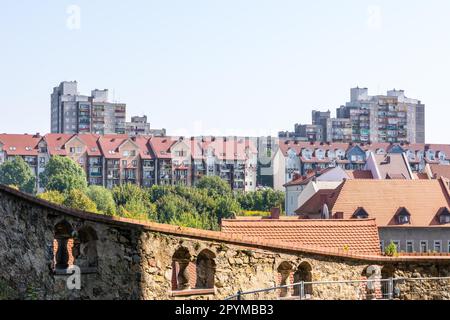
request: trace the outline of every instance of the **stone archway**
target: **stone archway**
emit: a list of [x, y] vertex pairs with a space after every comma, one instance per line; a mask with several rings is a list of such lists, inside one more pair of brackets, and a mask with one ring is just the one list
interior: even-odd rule
[[173, 269], [175, 280], [172, 287], [173, 290], [187, 290], [191, 289], [190, 281], [190, 277], [188, 267], [191, 261], [191, 255], [188, 249], [184, 247], [179, 247], [175, 252], [172, 258], [173, 264], [174, 269]]
[[53, 245], [54, 259], [54, 270], [66, 270], [74, 263], [73, 250], [72, 252], [73, 244], [73, 229], [70, 223], [64, 220], [54, 225], [54, 241]]
[[216, 263], [215, 262], [216, 255], [211, 251], [207, 249], [203, 249], [198, 255], [196, 261], [196, 289], [210, 289], [214, 288]]
[[78, 230], [78, 235], [75, 240], [73, 253], [77, 265], [81, 268], [89, 269], [98, 267], [98, 262], [97, 243], [98, 239], [96, 231], [90, 226], [85, 226]]
[[[284, 261], [278, 266], [277, 270], [280, 275], [280, 286], [290, 285], [290, 278], [293, 268], [292, 264], [290, 262]], [[280, 297], [282, 298], [291, 296], [290, 295], [290, 288], [281, 288], [280, 291]]]
[[[298, 267], [294, 274], [294, 283], [307, 282], [311, 282], [312, 280], [312, 269], [311, 265], [307, 262], [302, 262]], [[312, 288], [312, 284], [305, 284], [304, 287], [304, 295], [307, 296], [312, 296], [313, 292]], [[300, 287], [295, 285], [294, 290], [294, 295], [296, 296], [300, 296], [301, 292], [300, 291]]]

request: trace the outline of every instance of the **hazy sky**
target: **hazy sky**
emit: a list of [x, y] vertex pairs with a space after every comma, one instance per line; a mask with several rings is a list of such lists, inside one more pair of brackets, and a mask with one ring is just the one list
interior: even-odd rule
[[332, 110], [349, 100], [349, 88], [357, 85], [369, 88], [369, 94], [385, 93], [388, 89], [404, 89], [408, 97], [421, 99], [426, 105], [426, 142], [450, 143], [448, 132], [450, 113], [449, 109], [450, 43], [450, 1], [396, 0], [385, 1], [215, 0], [161, 0], [157, 1], [55, 0], [2, 0], [0, 4], [0, 91], [1, 97], [0, 132], [19, 133], [50, 132], [50, 95], [52, 88], [64, 80], [78, 80], [80, 93], [89, 94], [91, 89], [114, 89], [116, 99], [128, 104], [128, 116], [148, 114], [153, 128], [166, 127], [170, 134], [262, 135], [275, 134], [280, 130], [292, 130], [295, 122], [311, 122], [311, 108]]

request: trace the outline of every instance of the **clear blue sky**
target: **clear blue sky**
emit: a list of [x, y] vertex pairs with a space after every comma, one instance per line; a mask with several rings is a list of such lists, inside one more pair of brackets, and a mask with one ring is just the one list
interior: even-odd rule
[[[78, 80], [81, 93], [87, 94], [94, 88], [115, 90], [116, 99], [128, 103], [128, 115], [148, 114], [153, 128], [164, 127], [172, 134], [240, 134], [263, 135], [292, 129], [295, 122], [309, 122], [312, 107], [331, 111], [348, 100], [350, 87], [359, 86], [369, 87], [369, 94], [385, 93], [388, 89], [405, 89], [408, 97], [421, 99], [426, 105], [426, 133], [428, 142], [450, 143], [448, 131], [449, 112], [450, 38], [450, 1], [437, 1], [381, 1], [219, 0], [109, 1], [3, 0], [0, 5], [0, 91], [1, 95], [0, 132], [49, 132], [50, 92], [62, 80]], [[80, 7], [80, 29], [73, 24], [73, 15], [66, 12], [71, 4]]]

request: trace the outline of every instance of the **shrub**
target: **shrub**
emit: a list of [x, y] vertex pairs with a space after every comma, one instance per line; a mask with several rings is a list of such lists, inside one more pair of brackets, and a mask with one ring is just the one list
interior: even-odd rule
[[392, 241], [385, 249], [385, 253], [386, 255], [391, 257], [396, 256], [398, 255], [397, 248], [397, 247]]
[[74, 189], [74, 190], [69, 191], [68, 195], [63, 203], [63, 205], [70, 208], [93, 213], [97, 213], [97, 208], [95, 203], [85, 194], [82, 191]]
[[64, 194], [54, 190], [55, 191], [47, 191], [38, 195], [37, 198], [56, 204], [61, 205], [64, 203], [65, 199], [65, 198]]
[[90, 186], [87, 190], [86, 194], [96, 205], [98, 212], [107, 215], [112, 216], [116, 215], [116, 205], [111, 191], [103, 187], [99, 186]]

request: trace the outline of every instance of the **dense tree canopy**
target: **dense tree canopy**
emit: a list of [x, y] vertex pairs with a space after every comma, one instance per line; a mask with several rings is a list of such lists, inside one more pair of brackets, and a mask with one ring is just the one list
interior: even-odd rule
[[196, 185], [197, 188], [207, 190], [208, 194], [209, 195], [214, 197], [217, 196], [227, 196], [232, 194], [232, 190], [229, 184], [224, 180], [217, 176], [206, 176], [201, 179], [200, 179]]
[[243, 209], [247, 210], [264, 211], [270, 211], [272, 208], [277, 207], [284, 208], [284, 203], [285, 197], [284, 193], [279, 191], [275, 191], [272, 189], [257, 190], [259, 191], [245, 193], [241, 193], [237, 195], [237, 199]]
[[13, 160], [7, 161], [0, 166], [0, 184], [17, 187], [21, 191], [29, 193], [35, 193], [35, 188], [36, 178], [28, 164], [24, 161], [22, 157], [15, 157]]
[[83, 190], [73, 189], [67, 189], [64, 193], [52, 189], [38, 196], [45, 200], [81, 210], [134, 219], [146, 220], [188, 227], [215, 230], [219, 229], [221, 220], [244, 214], [247, 210], [259, 215], [267, 215], [272, 207], [282, 207], [284, 203], [284, 194], [270, 189], [246, 193], [233, 193], [226, 182], [219, 178], [220, 182], [214, 177], [205, 177], [199, 183], [200, 187], [172, 186], [159, 186], [155, 185], [150, 188], [142, 188], [133, 184], [126, 184], [115, 187], [111, 191], [99, 186], [91, 186]]
[[86, 174], [82, 167], [80, 166], [74, 161], [68, 157], [55, 156], [50, 159], [46, 166], [44, 172], [40, 176], [41, 186], [47, 190], [55, 190], [61, 192], [69, 191], [75, 189], [85, 191], [87, 187]]
[[80, 190], [72, 189], [67, 194], [66, 198], [63, 203], [67, 207], [79, 210], [95, 213], [97, 213], [97, 209], [96, 205], [84, 192]]
[[116, 215], [116, 205], [111, 191], [103, 187], [99, 186], [89, 186], [86, 193], [89, 198], [96, 204], [98, 212], [107, 215], [112, 216]]

